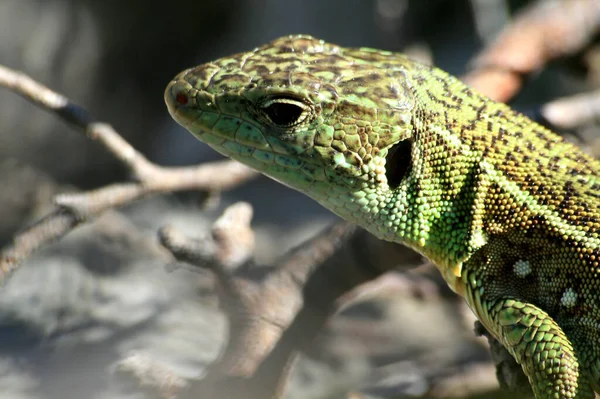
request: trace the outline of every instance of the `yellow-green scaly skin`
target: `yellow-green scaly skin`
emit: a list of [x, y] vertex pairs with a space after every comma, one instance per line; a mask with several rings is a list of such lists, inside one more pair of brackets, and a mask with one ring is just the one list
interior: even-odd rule
[[485, 98], [445, 72], [411, 61], [403, 55], [370, 49], [345, 49], [308, 36], [283, 37], [250, 52], [238, 54], [181, 72], [169, 85], [164, 96], [170, 112], [176, 121], [214, 149], [308, 195], [342, 217], [363, 226], [378, 237], [408, 245], [433, 260], [455, 292], [464, 296], [481, 321], [523, 366], [537, 398], [592, 398], [600, 385], [600, 164], [570, 143], [504, 105]]

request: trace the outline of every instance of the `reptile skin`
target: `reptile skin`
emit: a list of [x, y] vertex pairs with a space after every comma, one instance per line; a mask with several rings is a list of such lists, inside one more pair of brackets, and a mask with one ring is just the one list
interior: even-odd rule
[[420, 252], [437, 265], [451, 289], [463, 296], [486, 328], [508, 349], [527, 374], [536, 398], [593, 398], [600, 385], [600, 164], [572, 144], [501, 103], [492, 102], [443, 71], [417, 63], [400, 54], [378, 50], [342, 48], [308, 36], [285, 36], [261, 47], [183, 71], [167, 87], [164, 98], [173, 119], [216, 150], [306, 194], [345, 219], [358, 224], [382, 239], [402, 243]]

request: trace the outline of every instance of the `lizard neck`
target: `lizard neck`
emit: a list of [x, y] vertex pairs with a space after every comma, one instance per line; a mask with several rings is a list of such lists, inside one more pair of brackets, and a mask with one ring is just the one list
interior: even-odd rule
[[[462, 293], [461, 275], [462, 265], [479, 248], [485, 244], [486, 237], [477, 225], [476, 217], [471, 212], [477, 199], [477, 192], [472, 190], [474, 182], [480, 179], [476, 165], [471, 165], [462, 176], [463, 182], [457, 185], [457, 190], [448, 190], [439, 183], [437, 179], [423, 179], [418, 176], [428, 166], [415, 163], [411, 176], [403, 181], [400, 186], [392, 190], [387, 187], [383, 187], [359, 190], [368, 199], [376, 199], [378, 208], [369, 207], [359, 211], [352, 211], [346, 208], [333, 209], [340, 217], [360, 225], [376, 236], [381, 239], [406, 245], [422, 254], [436, 265], [451, 288], [458, 293]], [[418, 153], [415, 160], [419, 162]], [[368, 209], [375, 211], [364, 212]]]

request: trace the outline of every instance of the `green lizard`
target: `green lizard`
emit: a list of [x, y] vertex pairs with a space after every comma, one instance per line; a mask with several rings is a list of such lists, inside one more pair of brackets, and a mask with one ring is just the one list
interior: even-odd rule
[[306, 194], [345, 219], [361, 225], [379, 238], [409, 245], [435, 263], [452, 289], [464, 298], [483, 324], [507, 349], [523, 367], [537, 398], [593, 398], [600, 384], [600, 164], [572, 144], [501, 103], [492, 102], [443, 71], [414, 62], [400, 54], [378, 50], [342, 48], [308, 36], [283, 37], [261, 47], [183, 71], [166, 87], [165, 100], [172, 118], [214, 149]]

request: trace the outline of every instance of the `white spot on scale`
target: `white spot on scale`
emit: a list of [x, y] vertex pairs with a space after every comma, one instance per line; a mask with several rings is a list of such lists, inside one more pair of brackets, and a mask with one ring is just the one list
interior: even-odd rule
[[476, 248], [480, 248], [486, 244], [487, 243], [487, 239], [485, 234], [484, 233], [481, 229], [478, 229], [473, 232], [470, 243], [471, 247]]
[[574, 289], [569, 287], [564, 292], [561, 299], [561, 304], [566, 307], [569, 308], [573, 307], [576, 303], [578, 295]]
[[519, 277], [523, 278], [530, 274], [532, 271], [531, 264], [527, 261], [522, 260], [518, 260], [513, 266], [514, 273]]

